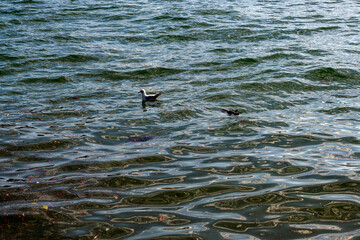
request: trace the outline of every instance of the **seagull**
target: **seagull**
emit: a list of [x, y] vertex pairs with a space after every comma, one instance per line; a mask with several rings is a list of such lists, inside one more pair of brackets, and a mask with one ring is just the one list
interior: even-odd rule
[[153, 95], [147, 95], [145, 90], [143, 89], [142, 89], [138, 92], [142, 94], [142, 101], [156, 101], [157, 97], [161, 95], [162, 93], [163, 92], [159, 92]]
[[238, 110], [231, 110], [225, 109], [221, 109], [221, 111], [228, 114], [229, 116], [234, 115], [239, 115], [240, 114]]

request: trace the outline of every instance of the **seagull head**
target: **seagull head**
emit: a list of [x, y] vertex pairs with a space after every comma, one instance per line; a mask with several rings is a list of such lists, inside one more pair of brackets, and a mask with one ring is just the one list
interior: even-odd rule
[[142, 89], [138, 92], [144, 95], [146, 94], [145, 90], [143, 89]]

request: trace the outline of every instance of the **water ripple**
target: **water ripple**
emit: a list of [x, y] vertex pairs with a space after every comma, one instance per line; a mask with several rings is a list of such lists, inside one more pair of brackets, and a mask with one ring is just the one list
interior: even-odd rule
[[[0, 3], [0, 179], [0, 239], [280, 239], [332, 239], [339, 238], [354, 239], [360, 235], [358, 228], [360, 205], [359, 92], [359, 4], [354, 1], [301, 2], [291, 0], [280, 4], [274, 1], [215, 1], [210, 3], [185, 1], [62, 1], [5, 0]], [[139, 91], [142, 87], [150, 93], [164, 92], [157, 101], [142, 103]], [[236, 117], [222, 112], [224, 108], [240, 112]]]

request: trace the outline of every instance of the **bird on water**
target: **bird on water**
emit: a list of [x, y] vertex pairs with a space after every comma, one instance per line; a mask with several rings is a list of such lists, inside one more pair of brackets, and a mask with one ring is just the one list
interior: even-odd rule
[[225, 109], [221, 109], [221, 111], [228, 114], [229, 116], [234, 115], [239, 115], [240, 114], [238, 110], [231, 110]]
[[142, 101], [156, 101], [156, 100], [162, 93], [163, 92], [159, 92], [155, 94], [151, 95], [147, 95], [145, 90], [143, 89], [142, 89], [138, 92], [142, 94]]

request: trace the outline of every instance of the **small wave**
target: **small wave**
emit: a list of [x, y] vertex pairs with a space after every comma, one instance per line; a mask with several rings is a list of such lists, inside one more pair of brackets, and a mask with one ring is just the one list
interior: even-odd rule
[[122, 37], [122, 40], [125, 42], [133, 43], [140, 42], [147, 42], [152, 41], [149, 37], [140, 35], [141, 36], [126, 36]]
[[97, 61], [98, 59], [98, 58], [86, 55], [72, 54], [66, 56], [52, 59], [49, 60], [52, 62], [66, 62], [77, 63], [93, 61]]
[[202, 154], [213, 153], [218, 152], [218, 149], [209, 147], [188, 146], [187, 146], [173, 146], [168, 149], [172, 154], [177, 155], [185, 155], [191, 153], [198, 153]]
[[[14, 154], [13, 159], [14, 157], [14, 161], [18, 162], [27, 163], [33, 163], [44, 162], [48, 162], [52, 160], [53, 159], [48, 158], [40, 157], [36, 155], [28, 155]], [[1, 152], [0, 155], [1, 157]]]
[[58, 111], [44, 112], [40, 115], [38, 116], [46, 116], [51, 117], [57, 119], [62, 119], [72, 117], [78, 117], [91, 116], [92, 111], [73, 110], [72, 110], [66, 110], [62, 111]]
[[[238, 121], [240, 122], [231, 122], [226, 124], [219, 127], [210, 129], [206, 128], [197, 131], [204, 133], [202, 132], [219, 135], [221, 134], [236, 133], [255, 133], [257, 132], [253, 130], [248, 127], [250, 125], [249, 123], [242, 120]], [[235, 109], [237, 110], [241, 113], [240, 114], [246, 113], [244, 110], [240, 109]], [[228, 115], [223, 115], [226, 116]]]
[[204, 33], [205, 35], [202, 37], [205, 39], [211, 39], [213, 40], [224, 39], [224, 37], [227, 39], [237, 40], [241, 40], [243, 37], [247, 37], [256, 33], [252, 30], [248, 28], [243, 28], [239, 27], [241, 28], [221, 29], [213, 29], [205, 30]]
[[209, 50], [209, 52], [222, 53], [229, 53], [235, 50], [236, 49], [228, 48], [214, 48], [216, 49]]
[[274, 53], [276, 54], [267, 55], [269, 56], [262, 57], [262, 59], [267, 60], [284, 59], [301, 59], [302, 57], [300, 55], [294, 54], [278, 53]]
[[237, 14], [237, 12], [235, 11], [228, 11], [221, 9], [203, 9], [201, 10], [197, 10], [197, 13], [200, 15], [205, 15], [203, 16], [212, 15], [222, 15]]
[[331, 115], [337, 115], [343, 113], [355, 112], [359, 113], [360, 112], [360, 108], [352, 107], [336, 107], [336, 108], [325, 110], [320, 110], [319, 112], [325, 113]]
[[165, 178], [153, 180], [149, 180], [140, 178], [129, 177], [125, 176], [110, 176], [112, 177], [108, 177], [97, 180], [95, 184], [92, 183], [83, 185], [79, 188], [84, 189], [88, 189], [88, 188], [92, 189], [96, 188], [105, 189], [131, 189], [136, 188], [147, 187], [156, 185], [169, 184], [173, 184], [181, 182], [184, 180], [184, 177], [179, 177]]
[[163, 191], [146, 196], [140, 196], [126, 197], [121, 200], [122, 204], [137, 205], [143, 205], [152, 206], [161, 205], [159, 206], [169, 205], [171, 206], [176, 205], [196, 199], [201, 198], [208, 196], [214, 196], [230, 192], [238, 191], [239, 192], [245, 192], [254, 191], [255, 187], [244, 186], [238, 185], [235, 186], [231, 185], [214, 185], [212, 186], [205, 186], [203, 187], [184, 190], [177, 190]]
[[24, 59], [27, 57], [23, 56], [13, 56], [6, 54], [0, 54], [0, 61], [15, 61], [20, 59]]
[[21, 70], [10, 68], [3, 68], [5, 69], [0, 69], [0, 76], [3, 76], [12, 75], [16, 73], [25, 71], [26, 70]]
[[50, 98], [48, 102], [52, 104], [60, 104], [73, 101], [80, 101], [80, 100], [92, 98], [98, 96], [96, 95], [100, 95], [102, 96], [107, 95], [103, 92], [98, 92], [98, 93], [79, 95], [71, 96], [67, 96], [59, 98]]
[[266, 194], [243, 198], [218, 202], [214, 204], [210, 204], [207, 206], [213, 206], [219, 209], [224, 210], [240, 210], [254, 205], [256, 206], [261, 205], [284, 204], [290, 202], [299, 201], [300, 199], [296, 197], [286, 196], [284, 194], [280, 193], [268, 193]]
[[307, 53], [314, 56], [326, 56], [328, 53], [325, 51], [317, 49], [312, 49], [305, 52]]
[[[330, 222], [346, 222], [351, 221], [355, 222], [359, 221], [359, 205], [348, 201], [348, 199], [341, 199], [344, 193], [350, 194], [356, 196], [358, 193], [359, 182], [355, 181], [346, 181], [348, 182], [333, 183], [306, 187], [292, 188], [280, 191], [242, 198], [233, 199], [209, 204], [207, 206], [216, 208], [222, 211], [231, 210], [242, 210], [242, 212], [251, 211], [253, 205], [258, 207], [256, 208], [266, 207], [267, 213], [274, 216], [271, 221], [264, 219], [260, 221], [220, 220], [213, 224], [214, 227], [221, 229], [237, 232], [245, 232], [251, 229], [270, 229], [285, 224], [289, 225], [294, 224], [317, 223], [322, 221]], [[296, 205], [289, 207], [288, 203], [298, 203], [298, 202], [308, 201], [310, 203], [304, 207]], [[323, 198], [319, 198], [319, 196], [324, 196], [331, 193], [331, 197], [328, 201]], [[336, 198], [338, 193], [338, 201]], [[296, 232], [296, 230], [291, 231]]]
[[[117, 218], [112, 219], [112, 222], [121, 223], [143, 224], [145, 224], [156, 223], [160, 221], [167, 225], [174, 226], [179, 225], [183, 225], [191, 223], [191, 221], [187, 219], [183, 218], [180, 217], [174, 214], [161, 214], [144, 215], [140, 213], [136, 213], [137, 215], [129, 217]], [[199, 240], [203, 240], [200, 237], [188, 236], [185, 238], [181, 236], [159, 236], [161, 237], [151, 238], [146, 238], [146, 240]]]
[[247, 164], [249, 165], [243, 165], [235, 166], [228, 170], [223, 169], [211, 168], [204, 168], [199, 170], [210, 172], [213, 172], [218, 174], [227, 175], [242, 175], [258, 173], [265, 172], [269, 172], [274, 174], [275, 175], [294, 175], [312, 170], [313, 169], [309, 167], [297, 166], [286, 166], [281, 168], [267, 167], [257, 167], [251, 164]]
[[266, 136], [261, 139], [243, 142], [235, 145], [234, 144], [233, 148], [238, 149], [247, 149], [252, 148], [256, 149], [268, 147], [273, 146], [271, 147], [284, 148], [293, 148], [302, 147], [321, 144], [325, 142], [349, 142], [353, 141], [355, 143], [360, 141], [353, 138], [331, 138], [319, 137], [308, 135], [298, 135], [276, 134]]
[[52, 36], [51, 38], [57, 41], [62, 42], [74, 41], [75, 42], [79, 41], [80, 42], [86, 42], [91, 41], [87, 38], [81, 37], [68, 36], [70, 35], [65, 36], [55, 35], [57, 36]]
[[211, 67], [218, 66], [222, 64], [222, 62], [218, 62], [214, 61], [212, 62], [201, 62], [193, 64], [192, 65], [192, 66], [197, 67]]
[[188, 20], [190, 20], [190, 18], [184, 17], [174, 16], [171, 14], [162, 14], [164, 15], [157, 16], [151, 19], [154, 20], [162, 20], [179, 21], [184, 22]]
[[289, 35], [293, 34], [298, 35], [303, 35], [308, 36], [313, 34], [316, 33], [327, 31], [331, 31], [340, 29], [340, 27], [336, 26], [326, 26], [328, 27], [310, 28], [299, 28], [297, 29], [280, 31], [279, 34], [284, 35]]
[[231, 94], [225, 92], [223, 93], [216, 93], [209, 95], [211, 94], [206, 94], [208, 95], [204, 96], [204, 100], [209, 102], [213, 102], [215, 103], [223, 100], [227, 101], [233, 98], [233, 96], [235, 95]]
[[[76, 234], [84, 234], [82, 230], [83, 228], [87, 228], [87, 236], [92, 239], [118, 239], [132, 234], [135, 230], [128, 228], [115, 226], [109, 223], [98, 222], [94, 223], [86, 223], [71, 214], [51, 209], [51, 211], [47, 205], [39, 206], [22, 208], [21, 211], [18, 211], [4, 215], [0, 215], [0, 223], [7, 226], [9, 228], [4, 232], [5, 236], [10, 236], [14, 239], [24, 239], [24, 233], [28, 236], [32, 236], [31, 238], [41, 239], [62, 238], [69, 238], [62, 229], [66, 228], [77, 229]], [[42, 192], [41, 196], [47, 197], [47, 195]], [[41, 197], [36, 196], [37, 202]], [[57, 198], [56, 196], [49, 199]], [[23, 199], [28, 200], [25, 196]], [[67, 231], [71, 232], [72, 230]]]
[[28, 78], [21, 81], [22, 82], [27, 84], [44, 83], [65, 83], [72, 82], [76, 81], [72, 78], [65, 76], [58, 76], [60, 77], [46, 78], [48, 77], [38, 78]]
[[[238, 88], [242, 90], [250, 90], [263, 92], [274, 91], [283, 91], [287, 92], [300, 91], [322, 91], [327, 90], [330, 88], [327, 86], [321, 86], [303, 83], [292, 81], [281, 81], [279, 82], [255, 82], [242, 84], [237, 87]], [[335, 87], [331, 87], [332, 90]]]
[[127, 15], [123, 14], [125, 15], [117, 15], [107, 16], [103, 18], [104, 20], [113, 21], [118, 21], [128, 19], [136, 15], [130, 14], [125, 14]]
[[[287, 208], [282, 205], [272, 208], [270, 213], [274, 214], [278, 211], [277, 213], [287, 214], [289, 216], [278, 217], [271, 220], [257, 221], [250, 222], [235, 220], [224, 220], [218, 221], [212, 225], [219, 229], [237, 232], [245, 232], [249, 230], [260, 229], [272, 229], [279, 226], [288, 225], [290, 226], [309, 223], [327, 222], [331, 223], [332, 222], [336, 223], [340, 221], [345, 222], [349, 221], [348, 218], [352, 221], [359, 221], [360, 219], [355, 215], [360, 213], [358, 205], [344, 201], [342, 202], [333, 202], [323, 206], [311, 206], [304, 208], [295, 207]], [[305, 232], [295, 228], [291, 232], [301, 234]], [[275, 240], [275, 234], [270, 238]], [[312, 231], [308, 231], [304, 233], [312, 233]]]
[[195, 41], [199, 40], [198, 35], [196, 34], [176, 34], [178, 35], [172, 34], [165, 34], [160, 36], [155, 38], [155, 39], [159, 39], [163, 41], [169, 42], [186, 41]]
[[34, 143], [25, 145], [11, 145], [6, 147], [5, 149], [6, 151], [15, 152], [19, 152], [46, 151], [53, 151], [58, 149], [69, 148], [77, 144], [73, 141], [69, 140], [64, 140], [60, 139], [58, 140], [54, 140], [47, 142]]
[[138, 157], [122, 161], [97, 162], [89, 163], [81, 163], [63, 166], [49, 171], [50, 172], [67, 172], [82, 171], [101, 172], [113, 170], [115, 168], [119, 168], [123, 169], [135, 165], [145, 165], [150, 164], [167, 162], [177, 160], [173, 157], [171, 157], [164, 155], [154, 155], [152, 156], [148, 156]]
[[315, 81], [321, 81], [322, 83], [333, 82], [337, 82], [350, 83], [358, 85], [359, 83], [358, 79], [360, 78], [360, 73], [354, 70], [348, 69], [336, 69], [328, 67], [329, 68], [320, 68], [308, 71], [305, 75], [305, 78]]
[[251, 58], [240, 58], [238, 59], [233, 61], [230, 63], [241, 66], [251, 65], [255, 64], [259, 62], [257, 59]]
[[326, 31], [337, 30], [341, 28], [338, 26], [327, 26], [325, 27], [320, 27], [315, 30], [320, 31]]
[[111, 80], [144, 80], [161, 77], [164, 77], [172, 75], [181, 73], [186, 70], [167, 68], [160, 67], [156, 67], [154, 68], [150, 68], [131, 71], [123, 72], [104, 70], [98, 73], [89, 73], [77, 74], [80, 76], [97, 78]]
[[29, 0], [24, 0], [20, 1], [14, 1], [14, 4], [44, 4], [44, 1]]
[[161, 118], [165, 120], [179, 120], [192, 118], [197, 116], [197, 112], [193, 110], [185, 109], [186, 110], [169, 111], [165, 111], [160, 113]]

